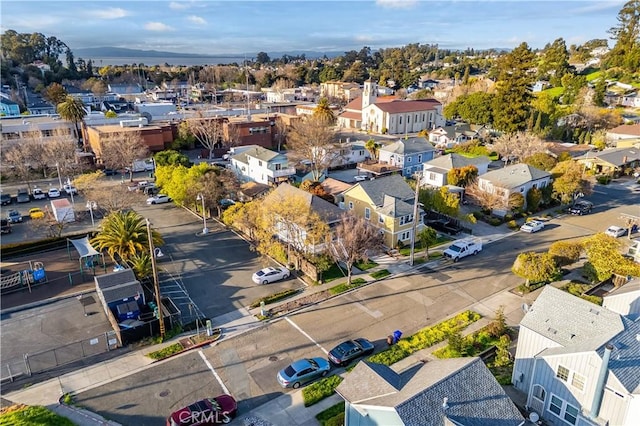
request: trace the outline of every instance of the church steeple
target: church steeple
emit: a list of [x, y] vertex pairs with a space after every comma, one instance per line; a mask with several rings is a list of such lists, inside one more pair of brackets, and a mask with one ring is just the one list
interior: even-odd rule
[[362, 111], [368, 106], [376, 102], [377, 94], [377, 84], [373, 82], [370, 79], [366, 81], [365, 80], [364, 84], [362, 96]]

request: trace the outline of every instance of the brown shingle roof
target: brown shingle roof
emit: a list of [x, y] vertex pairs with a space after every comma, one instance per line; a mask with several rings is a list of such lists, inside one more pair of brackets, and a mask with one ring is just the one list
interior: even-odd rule
[[436, 106], [441, 105], [438, 101], [431, 99], [427, 100], [414, 100], [404, 101], [398, 100], [391, 102], [386, 102], [380, 103], [376, 101], [375, 106], [379, 108], [383, 111], [389, 113], [395, 113], [414, 112], [435, 109]]
[[608, 133], [623, 134], [623, 135], [636, 136], [640, 136], [640, 124], [635, 124], [631, 125], [621, 125], [609, 130], [608, 129]]

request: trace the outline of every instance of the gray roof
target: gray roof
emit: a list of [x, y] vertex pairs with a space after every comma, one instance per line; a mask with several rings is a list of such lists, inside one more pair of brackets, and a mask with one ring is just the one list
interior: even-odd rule
[[492, 161], [487, 157], [483, 156], [477, 157], [467, 157], [454, 153], [450, 154], [444, 155], [433, 159], [425, 163], [425, 165], [430, 165], [447, 170], [450, 170], [456, 168], [461, 168], [470, 165], [476, 166], [482, 164], [488, 164]]
[[262, 147], [255, 147], [243, 151], [240, 153], [232, 157], [234, 159], [245, 164], [248, 164], [248, 157], [256, 158], [263, 161], [268, 162], [281, 155], [280, 153], [273, 151], [267, 149]]
[[[640, 393], [640, 344], [637, 337], [640, 336], [640, 319], [633, 322], [627, 320], [625, 330], [608, 341], [614, 346], [609, 363], [609, 369], [622, 384], [630, 393], [636, 394]], [[604, 353], [604, 343], [597, 351], [598, 355], [602, 357]]]
[[426, 138], [418, 137], [412, 137], [414, 138], [402, 139], [380, 148], [381, 151], [390, 152], [403, 155], [408, 155], [427, 152], [435, 151], [434, 147]]
[[536, 168], [526, 164], [521, 163], [508, 166], [497, 170], [491, 171], [481, 176], [480, 178], [490, 182], [495, 186], [507, 189], [511, 189], [519, 187], [529, 182], [544, 179], [549, 177], [552, 175], [545, 171]]
[[404, 201], [398, 199], [392, 196], [385, 194], [384, 197], [383, 206], [375, 210], [386, 216], [395, 218], [408, 215], [413, 214], [413, 204], [408, 203]]
[[553, 341], [572, 352], [578, 349], [582, 351], [595, 350], [624, 329], [623, 319], [620, 315], [604, 308], [563, 291], [552, 286], [546, 286], [520, 322], [521, 327], [525, 327]]
[[362, 181], [353, 186], [360, 186], [371, 199], [376, 206], [383, 206], [385, 195], [390, 195], [401, 200], [413, 203], [415, 195], [415, 193], [405, 181], [403, 177], [397, 174], [393, 174], [387, 176], [381, 177], [371, 180]]
[[97, 291], [102, 293], [106, 303], [110, 303], [114, 301], [120, 300], [137, 295], [145, 295], [141, 285], [131, 269], [124, 269], [124, 270], [94, 277]]
[[339, 207], [322, 198], [300, 189], [287, 183], [282, 183], [267, 195], [267, 198], [280, 197], [287, 198], [295, 196], [304, 199], [306, 205], [310, 207], [315, 212], [321, 216], [327, 223], [332, 223], [339, 220], [344, 212]]
[[144, 292], [142, 287], [140, 283], [136, 281], [136, 282], [127, 283], [117, 287], [112, 287], [101, 291], [107, 304], [115, 301], [120, 301], [127, 298], [133, 297], [137, 295], [144, 296]]
[[[358, 404], [393, 408], [405, 425], [444, 425], [449, 421], [471, 426], [518, 426], [525, 420], [518, 410], [479, 357], [436, 360], [423, 364], [418, 364], [397, 374], [389, 367], [361, 361], [335, 390], [346, 400], [354, 405]], [[444, 398], [447, 398], [447, 408], [443, 409]]]
[[105, 289], [127, 283], [134, 282], [138, 282], [133, 272], [133, 270], [129, 269], [125, 269], [123, 270], [114, 272], [103, 275], [95, 276], [94, 279], [97, 288], [101, 289]]
[[6, 98], [0, 97], [0, 103], [2, 103], [6, 105], [18, 105], [18, 103], [12, 100]]
[[627, 147], [617, 149], [605, 150], [595, 154], [593, 153], [588, 153], [578, 158], [581, 159], [596, 158], [602, 161], [604, 161], [618, 167], [636, 161], [640, 161], [640, 149], [633, 147]]

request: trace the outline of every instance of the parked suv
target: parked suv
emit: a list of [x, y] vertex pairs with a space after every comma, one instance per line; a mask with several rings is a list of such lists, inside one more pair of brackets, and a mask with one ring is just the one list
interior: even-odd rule
[[568, 208], [568, 212], [571, 214], [576, 215], [581, 215], [590, 213], [592, 211], [593, 205], [591, 202], [584, 200], [580, 200], [582, 201], [577, 201], [574, 205]]

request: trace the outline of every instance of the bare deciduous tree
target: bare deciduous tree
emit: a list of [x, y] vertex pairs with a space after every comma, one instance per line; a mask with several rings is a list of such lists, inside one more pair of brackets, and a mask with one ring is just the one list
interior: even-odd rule
[[108, 214], [115, 211], [121, 211], [132, 208], [139, 200], [137, 194], [127, 189], [126, 185], [111, 186], [104, 178], [104, 174], [100, 171], [97, 172], [84, 174], [75, 179], [74, 183], [78, 190], [86, 200], [95, 202], [98, 209]]
[[289, 127], [283, 120], [276, 117], [275, 122], [275, 126], [276, 134], [275, 136], [277, 144], [277, 148], [278, 152], [280, 152], [282, 145], [286, 143], [287, 138], [289, 131]]
[[287, 146], [290, 157], [299, 164], [304, 164], [309, 166], [314, 180], [319, 180], [320, 176], [340, 155], [340, 149], [336, 142], [336, 135], [334, 130], [326, 121], [316, 117], [309, 117], [304, 120], [299, 121], [294, 124], [288, 136]]
[[206, 117], [200, 110], [195, 117], [187, 120], [186, 122], [190, 131], [194, 136], [209, 152], [208, 158], [212, 159], [213, 149], [223, 141], [224, 134], [223, 123], [219, 117]]
[[488, 146], [489, 149], [498, 153], [506, 164], [509, 162], [518, 162], [537, 153], [546, 152], [547, 147], [544, 141], [534, 134], [523, 132], [516, 132], [518, 133], [508, 134], [506, 133], [496, 139], [493, 143]]
[[77, 144], [72, 135], [62, 132], [54, 132], [51, 138], [44, 144], [44, 154], [48, 159], [49, 166], [55, 160], [61, 177], [63, 176], [70, 177], [79, 173], [84, 168], [82, 163], [78, 161], [76, 148]]
[[509, 208], [508, 201], [502, 192], [502, 188], [493, 188], [493, 191], [486, 191], [481, 188], [480, 187], [477, 180], [465, 187], [465, 198], [470, 200], [474, 204], [479, 206], [485, 210], [505, 210]]
[[371, 225], [364, 218], [358, 217], [345, 213], [342, 217], [341, 221], [336, 227], [334, 231], [333, 240], [329, 242], [329, 253], [337, 263], [343, 263], [347, 270], [347, 284], [351, 284], [352, 272], [353, 265], [360, 260], [368, 260], [369, 256], [376, 253], [382, 249], [383, 245], [383, 237], [377, 228]]
[[123, 130], [121, 131], [102, 135], [100, 142], [100, 149], [99, 156], [105, 166], [112, 169], [120, 169], [129, 168], [130, 181], [133, 181], [133, 162], [147, 157], [149, 153], [148, 147], [144, 144], [140, 132], [136, 131]]

